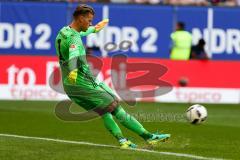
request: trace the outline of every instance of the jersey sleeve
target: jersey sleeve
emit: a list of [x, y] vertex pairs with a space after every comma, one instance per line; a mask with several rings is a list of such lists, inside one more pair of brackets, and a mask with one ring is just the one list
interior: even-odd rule
[[79, 46], [77, 44], [71, 43], [69, 46], [69, 60], [80, 55], [80, 53]]
[[81, 45], [83, 45], [81, 41], [81, 37], [78, 36], [80, 35], [73, 35], [75, 36], [71, 36], [69, 39], [68, 44], [69, 49], [68, 47], [69, 55], [69, 60], [73, 58], [81, 55], [81, 53], [82, 55], [84, 51], [84, 47]]
[[90, 26], [86, 32], [80, 32], [80, 36], [87, 36], [92, 33], [95, 33], [95, 27], [94, 26]]
[[69, 52], [68, 58], [68, 62], [66, 63], [68, 63], [67, 67], [68, 65], [68, 70], [70, 71], [74, 71], [73, 70], [78, 68], [77, 63], [77, 59], [80, 55], [80, 49], [79, 49], [80, 47], [78, 43], [78, 41], [76, 37], [72, 37], [69, 39], [68, 46], [68, 54]]
[[68, 67], [69, 71], [73, 71], [77, 69], [82, 71], [84, 70], [84, 66], [86, 66], [86, 56], [85, 49], [80, 37], [79, 38], [79, 33], [78, 35], [71, 37], [71, 39], [69, 41], [69, 52]]

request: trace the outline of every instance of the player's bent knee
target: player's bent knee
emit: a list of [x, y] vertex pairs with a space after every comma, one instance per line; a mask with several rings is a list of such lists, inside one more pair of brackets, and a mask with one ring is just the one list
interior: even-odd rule
[[112, 111], [114, 112], [110, 112], [113, 114], [111, 115], [117, 116], [117, 115], [119, 112], [126, 113], [124, 109], [119, 105]]
[[108, 113], [112, 113], [118, 106], [119, 101], [118, 100], [114, 100], [111, 104], [106, 107], [102, 108], [99, 107], [94, 109], [94, 111], [100, 115], [101, 116], [108, 112]]
[[111, 113], [118, 107], [119, 102], [116, 100], [111, 103], [113, 104], [110, 104], [107, 108], [108, 112]]

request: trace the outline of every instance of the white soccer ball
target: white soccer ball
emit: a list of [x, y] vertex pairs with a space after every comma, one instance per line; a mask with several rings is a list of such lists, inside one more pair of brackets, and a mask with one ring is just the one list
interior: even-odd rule
[[189, 122], [191, 122], [193, 124], [198, 124], [204, 122], [207, 118], [207, 111], [205, 107], [199, 104], [196, 104], [191, 106], [187, 109], [186, 114], [187, 118]]

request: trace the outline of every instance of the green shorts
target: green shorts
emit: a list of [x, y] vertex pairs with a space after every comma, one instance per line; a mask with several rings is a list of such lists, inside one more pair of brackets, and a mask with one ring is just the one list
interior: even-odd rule
[[118, 99], [115, 95], [110, 87], [109, 87], [104, 83], [103, 82], [99, 83], [92, 79], [86, 79], [86, 77], [80, 76], [79, 76], [74, 84], [68, 83], [64, 83], [64, 89], [69, 98], [74, 102], [82, 107], [87, 110], [92, 110], [98, 108], [104, 109], [106, 108], [114, 102], [118, 101]]

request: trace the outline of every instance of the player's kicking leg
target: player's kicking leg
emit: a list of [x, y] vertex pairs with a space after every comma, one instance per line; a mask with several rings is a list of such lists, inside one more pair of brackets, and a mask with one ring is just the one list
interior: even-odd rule
[[108, 107], [108, 112], [104, 111], [103, 114], [99, 112], [99, 110], [97, 111], [101, 116], [103, 120], [105, 126], [110, 133], [119, 141], [120, 147], [120, 148], [124, 149], [131, 148], [137, 148], [137, 145], [132, 142], [123, 136], [122, 132], [118, 125], [113, 118], [112, 114], [110, 112], [115, 109], [117, 103], [113, 102]]
[[120, 129], [115, 122], [112, 117], [112, 115], [116, 117], [117, 120], [124, 126], [130, 130], [134, 132], [143, 138], [147, 143], [151, 145], [155, 145], [159, 143], [159, 142], [163, 142], [170, 138], [170, 134], [153, 134], [148, 131], [132, 116], [125, 112], [125, 110], [120, 106], [116, 97], [111, 89], [106, 84], [102, 83], [99, 85], [102, 89], [103, 93], [100, 99], [104, 101], [105, 102], [113, 102], [105, 108], [106, 107], [102, 108], [106, 111], [103, 112], [107, 114], [103, 116], [102, 116], [106, 127], [119, 141], [121, 148], [136, 148], [136, 145], [127, 139], [123, 137]]
[[134, 132], [143, 138], [147, 143], [151, 145], [155, 145], [161, 142], [164, 142], [169, 139], [171, 135], [169, 134], [153, 134], [148, 131], [132, 116], [131, 116], [127, 113], [124, 110], [119, 104], [114, 110], [112, 113], [116, 118], [117, 119], [119, 120], [122, 125]]
[[[144, 139], [148, 144], [152, 145], [156, 145], [161, 142], [164, 142], [170, 138], [170, 134], [152, 134], [143, 128], [143, 127], [136, 119], [125, 112], [122, 108], [120, 110], [122, 111], [119, 111], [120, 106], [116, 111], [117, 113], [114, 112], [115, 117], [119, 120], [122, 125], [136, 133]], [[114, 120], [111, 113], [105, 113], [102, 117], [105, 126], [111, 133], [119, 142], [120, 146], [120, 148], [137, 148], [137, 145], [132, 142], [123, 136], [121, 130], [117, 124]], [[122, 119], [121, 117], [122, 115]]]

